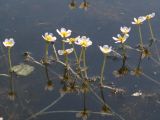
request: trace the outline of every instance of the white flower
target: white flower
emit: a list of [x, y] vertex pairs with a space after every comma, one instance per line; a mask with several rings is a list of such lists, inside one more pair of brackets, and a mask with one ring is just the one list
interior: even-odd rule
[[126, 34], [122, 36], [119, 34], [117, 34], [117, 37], [113, 37], [112, 36], [113, 40], [117, 41], [114, 43], [124, 43], [129, 36], [130, 35]]
[[15, 43], [13, 38], [8, 38], [10, 39], [7, 38], [3, 41], [3, 45], [6, 47], [10, 47], [10, 48], [14, 46]]
[[155, 17], [155, 13], [150, 13], [152, 14], [149, 14], [145, 16], [147, 20], [149, 20], [154, 17]]
[[105, 54], [107, 54], [111, 52], [112, 50], [112, 46], [105, 45], [102, 47], [103, 46], [99, 46], [100, 50]]
[[48, 42], [55, 42], [57, 38], [55, 36], [54, 37], [52, 33], [50, 33], [46, 32], [43, 37], [43, 35], [42, 34], [43, 39], [47, 41]]
[[87, 47], [93, 44], [92, 43], [92, 42], [89, 37], [88, 39], [86, 36], [82, 36], [80, 39], [80, 36], [78, 40], [77, 38], [77, 41], [74, 43], [81, 46], [82, 47]]
[[62, 40], [65, 42], [71, 44], [75, 43], [80, 37], [79, 35], [78, 37], [74, 38], [67, 38], [67, 40]]
[[136, 18], [134, 18], [134, 22], [131, 23], [134, 24], [138, 25], [143, 23], [146, 19], [146, 17], [142, 16], [138, 17], [138, 19]]
[[66, 38], [70, 36], [72, 31], [70, 30], [66, 30], [65, 28], [61, 28], [59, 31], [58, 29], [56, 30], [59, 35], [63, 38]]
[[121, 32], [124, 34], [128, 34], [130, 32], [131, 28], [129, 27], [123, 26], [125, 27], [120, 27]]
[[73, 52], [74, 49], [72, 48], [64, 50], [58, 50], [58, 54], [61, 55], [67, 55]]

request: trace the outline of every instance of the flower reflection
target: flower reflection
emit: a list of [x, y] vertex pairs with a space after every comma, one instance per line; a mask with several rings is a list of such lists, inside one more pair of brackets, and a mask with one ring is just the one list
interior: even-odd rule
[[80, 91], [83, 93], [85, 93], [89, 92], [89, 85], [88, 81], [84, 81], [82, 84], [81, 89], [80, 87]]
[[85, 1], [87, 0], [82, 0], [84, 1], [80, 4], [79, 8], [86, 10], [87, 10], [89, 6], [89, 2]]
[[120, 69], [113, 71], [113, 75], [116, 77], [121, 77], [125, 75], [129, 72], [129, 70], [127, 66], [122, 66]]
[[71, 2], [69, 3], [69, 7], [70, 9], [74, 9], [78, 6], [76, 6], [76, 1], [75, 0], [71, 0]]
[[89, 111], [88, 110], [85, 110], [81, 111], [78, 113], [76, 115], [77, 118], [82, 118], [82, 120], [87, 120], [87, 119], [89, 115]]
[[63, 95], [69, 93], [70, 91], [70, 89], [67, 85], [63, 84], [65, 85], [60, 89], [60, 93], [63, 97]]
[[8, 91], [8, 96], [10, 100], [14, 101], [16, 97], [16, 93], [14, 91], [10, 91], [9, 93]]
[[103, 115], [108, 115], [108, 114], [112, 115], [112, 112], [110, 108], [105, 104], [102, 106], [101, 113]]
[[50, 80], [48, 80], [47, 83], [46, 87], [45, 85], [45, 90], [52, 91], [54, 87], [54, 85], [52, 81]]
[[142, 59], [150, 56], [151, 54], [151, 52], [146, 48], [145, 47], [142, 51]]
[[131, 70], [131, 75], [133, 75], [139, 77], [142, 73], [142, 69], [138, 67], [136, 68], [132, 71]]

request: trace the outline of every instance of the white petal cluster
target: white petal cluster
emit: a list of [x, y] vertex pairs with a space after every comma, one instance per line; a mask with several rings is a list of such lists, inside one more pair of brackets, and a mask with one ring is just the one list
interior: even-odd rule
[[73, 52], [74, 49], [72, 48], [64, 50], [58, 50], [58, 54], [61, 55], [67, 55]]
[[107, 54], [109, 54], [112, 50], [112, 46], [105, 45], [102, 47], [103, 46], [99, 46], [99, 47], [102, 52], [102, 53]]
[[52, 35], [54, 34], [50, 33], [46, 32], [43, 36], [42, 34], [43, 39], [48, 42], [55, 42], [57, 38], [54, 36]]
[[82, 46], [80, 47], [85, 47], [85, 48], [90, 46], [91, 44], [92, 46], [92, 42], [89, 37], [88, 39], [86, 36], [81, 36], [83, 37], [79, 37], [75, 43], [76, 44]]
[[125, 34], [122, 36], [119, 34], [117, 34], [117, 37], [112, 37], [114, 41], [115, 39], [115, 43], [124, 43], [126, 41], [129, 36], [129, 34]]
[[15, 42], [13, 38], [8, 38], [10, 39], [6, 38], [3, 42], [3, 45], [6, 47], [10, 47], [10, 48], [14, 46]]
[[66, 38], [70, 36], [72, 32], [71, 30], [66, 30], [65, 28], [61, 28], [59, 31], [58, 29], [56, 30], [59, 35], [63, 38]]
[[141, 16], [137, 18], [134, 18], [134, 22], [133, 20], [132, 24], [138, 25], [143, 23], [146, 19], [146, 17], [142, 16]]
[[129, 27], [123, 26], [125, 27], [120, 27], [120, 31], [124, 34], [128, 34], [131, 30], [131, 27]]

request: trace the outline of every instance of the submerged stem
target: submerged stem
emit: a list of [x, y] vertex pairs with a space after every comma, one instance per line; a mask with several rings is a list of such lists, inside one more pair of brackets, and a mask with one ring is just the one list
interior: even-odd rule
[[45, 67], [45, 70], [47, 81], [50, 81], [49, 76], [48, 70], [48, 66], [47, 65], [43, 66]]
[[106, 62], [106, 58], [107, 56], [108, 55], [104, 54], [104, 58], [101, 70], [100, 79], [100, 85], [103, 85], [103, 81], [104, 75], [103, 77], [104, 73], [104, 70]]
[[105, 105], [105, 97], [104, 96], [103, 87], [100, 86], [100, 89], [101, 97]]
[[142, 60], [142, 55], [143, 53], [141, 51], [138, 63], [137, 69], [140, 69], [140, 67]]
[[83, 109], [85, 112], [86, 110], [86, 92], [84, 90], [83, 97], [83, 106], [84, 104]]

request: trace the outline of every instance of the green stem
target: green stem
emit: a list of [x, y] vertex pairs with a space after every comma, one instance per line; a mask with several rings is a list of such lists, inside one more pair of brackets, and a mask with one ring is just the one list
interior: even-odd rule
[[67, 67], [68, 65], [68, 55], [65, 55], [65, 63]]
[[9, 68], [10, 80], [10, 84], [9, 82], [10, 86], [10, 91], [13, 92], [14, 92], [13, 79], [13, 74], [11, 70], [12, 68], [11, 55], [11, 48], [9, 46], [8, 51], [8, 58]]
[[101, 70], [100, 79], [100, 85], [103, 85], [103, 80], [104, 74], [104, 70], [106, 62], [106, 56], [107, 58], [106, 54], [104, 54], [104, 58]]
[[148, 21], [148, 25], [150, 30], [151, 38], [154, 39], [154, 37], [153, 30], [151, 25], [150, 20], [146, 20]]
[[9, 68], [10, 72], [12, 67], [11, 58], [11, 48], [9, 46], [8, 51], [8, 58]]
[[65, 50], [65, 42], [62, 41], [62, 50]]
[[83, 53], [83, 47], [82, 47], [79, 58], [78, 63], [80, 64]]
[[55, 56], [56, 56], [56, 60], [59, 61], [59, 57], [58, 57], [56, 49], [54, 44], [53, 43], [53, 48]]
[[78, 65], [78, 58], [75, 48], [74, 44], [72, 42], [72, 45], [75, 56], [77, 63]]
[[[154, 40], [155, 39], [152, 27], [150, 21], [151, 20], [148, 20], [148, 24], [150, 31], [151, 38]], [[155, 43], [156, 55], [157, 53], [158, 60], [160, 60], [160, 57], [158, 49], [156, 44]], [[151, 46], [154, 41], [152, 41], [150, 45]]]
[[45, 51], [45, 61], [48, 61], [48, 54], [49, 42], [46, 42]]
[[142, 26], [138, 25], [139, 27], [138, 31], [139, 30], [140, 43], [140, 46], [143, 51], [143, 41], [142, 36], [141, 27]]
[[13, 73], [11, 71], [10, 75], [10, 79], [9, 84], [10, 88], [10, 92], [14, 92], [14, 88], [13, 77]]
[[122, 66], [125, 66], [126, 56], [126, 50], [123, 42], [122, 45], [122, 50], [123, 62]]
[[86, 63], [86, 48], [83, 48], [83, 66], [85, 70], [84, 71], [85, 78], [89, 78], [87, 76], [87, 70], [86, 66], [87, 68]]
[[143, 53], [141, 51], [138, 64], [137, 69], [140, 69], [140, 67], [142, 59], [142, 55]]
[[45, 67], [45, 71], [47, 79], [47, 81], [50, 81], [48, 71], [48, 66], [47, 65], [43, 66]]

